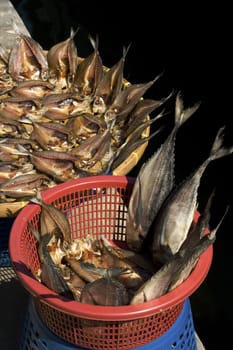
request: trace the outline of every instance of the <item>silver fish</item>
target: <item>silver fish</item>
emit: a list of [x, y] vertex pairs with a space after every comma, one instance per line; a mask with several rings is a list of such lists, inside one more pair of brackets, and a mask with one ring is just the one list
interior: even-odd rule
[[153, 260], [155, 261], [165, 262], [171, 256], [178, 252], [179, 249], [185, 240], [191, 226], [197, 206], [197, 196], [202, 174], [211, 161], [228, 155], [233, 152], [233, 147], [227, 148], [223, 147], [223, 133], [224, 127], [219, 129], [208, 158], [187, 178], [173, 189], [167, 197], [162, 206], [153, 224], [152, 232], [151, 232], [153, 239], [152, 250]]
[[211, 217], [211, 213], [210, 209], [215, 192], [213, 190], [209, 197], [202, 213], [198, 216], [197, 221], [194, 220], [191, 226], [187, 236], [180, 248], [180, 252], [181, 251], [188, 249], [193, 246], [197, 243], [198, 243], [202, 236], [203, 238], [204, 234], [206, 234], [209, 227], [210, 217]]
[[177, 131], [184, 122], [196, 111], [199, 106], [199, 103], [190, 108], [184, 109], [182, 100], [180, 94], [178, 94], [176, 99], [175, 122], [175, 126], [165, 141], [149, 160], [146, 161], [141, 168], [135, 182], [130, 199], [126, 226], [127, 232], [127, 243], [130, 248], [139, 252], [148, 233], [149, 229], [163, 202], [173, 187], [174, 183], [174, 150]]

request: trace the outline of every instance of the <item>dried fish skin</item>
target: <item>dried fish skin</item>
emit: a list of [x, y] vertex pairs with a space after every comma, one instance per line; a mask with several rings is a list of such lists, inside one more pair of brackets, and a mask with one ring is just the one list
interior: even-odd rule
[[51, 181], [46, 175], [42, 174], [33, 173], [31, 174], [27, 174], [19, 175], [7, 181], [0, 185], [0, 192], [9, 197], [17, 198], [24, 197], [30, 197], [35, 196], [35, 195], [38, 190], [42, 190], [46, 188], [48, 183]]
[[66, 125], [61, 124], [53, 122], [32, 122], [33, 126], [33, 130], [31, 134], [31, 139], [37, 141], [41, 148], [46, 150], [63, 151], [68, 151], [75, 145], [75, 140], [72, 136], [72, 134], [69, 130]]
[[30, 79], [40, 79], [44, 80], [48, 79], [48, 63], [44, 52], [42, 48], [39, 43], [30, 37], [23, 34], [19, 34], [16, 41], [16, 45], [12, 49], [10, 53], [8, 65], [9, 72], [12, 78], [17, 81]]
[[134, 84], [127, 86], [123, 90], [119, 92], [111, 106], [108, 108], [104, 115], [105, 120], [107, 124], [118, 123], [120, 118], [124, 120], [124, 119], [133, 109], [140, 99], [146, 92], [155, 82], [157, 79], [152, 80], [146, 83], [136, 84]]
[[17, 138], [5, 137], [7, 138], [1, 138], [0, 141], [0, 145], [4, 144], [10, 146], [8, 147], [12, 146], [12, 147], [20, 145], [24, 147], [27, 151], [34, 150], [38, 150], [39, 146], [37, 142], [33, 140], [30, 139], [20, 138], [15, 139]]
[[128, 294], [125, 288], [119, 281], [114, 278], [110, 277], [104, 277], [91, 283], [88, 283], [83, 289], [81, 293], [80, 300], [83, 303], [106, 306], [119, 306], [128, 304]]
[[102, 78], [96, 88], [95, 94], [92, 105], [92, 110], [94, 113], [103, 114], [114, 101], [116, 97], [121, 90], [123, 86], [123, 71], [126, 57], [129, 47], [127, 49], [123, 48], [123, 55], [119, 61], [113, 66], [105, 72], [103, 74]]
[[55, 120], [64, 120], [70, 117], [76, 116], [77, 114], [84, 113], [90, 113], [90, 103], [88, 98], [81, 97], [76, 94], [72, 94], [67, 92], [68, 93], [58, 93], [50, 94], [41, 99], [42, 105], [42, 114], [48, 118]]
[[29, 163], [23, 164], [25, 165], [17, 164], [17, 162], [7, 161], [2, 161], [1, 159], [0, 166], [0, 184], [2, 184], [11, 179], [17, 176], [21, 175], [36, 172], [33, 170], [33, 166]]
[[98, 48], [99, 41], [97, 36], [95, 41], [93, 38], [89, 37], [89, 38], [94, 50], [89, 56], [85, 58], [78, 64], [76, 72], [71, 90], [78, 94], [78, 95], [82, 97], [89, 96], [93, 96], [98, 85], [103, 75], [103, 67], [102, 60], [99, 53]]
[[167, 96], [169, 97], [159, 100], [147, 99], [145, 98], [139, 101], [131, 112], [128, 116], [128, 120], [126, 126], [125, 134], [125, 138], [126, 138], [131, 135], [131, 133], [135, 130], [140, 126], [145, 123], [148, 119], [149, 114], [161, 106], [169, 99], [171, 95]]
[[[70, 154], [77, 158], [74, 160], [75, 166], [80, 169], [90, 168], [91, 167], [101, 158], [102, 158], [102, 152], [106, 154], [106, 150], [105, 147], [109, 148], [111, 135], [109, 130], [107, 129], [102, 133], [100, 133], [93, 136], [87, 139], [77, 147], [72, 149], [70, 152]], [[101, 157], [100, 155], [101, 152]]]
[[7, 119], [15, 120], [19, 120], [20, 118], [25, 116], [28, 113], [30, 113], [36, 110], [38, 106], [37, 102], [33, 100], [23, 97], [9, 97], [1, 100], [0, 105], [0, 112], [1, 116]]
[[[38, 204], [41, 206], [41, 212], [44, 216], [40, 221], [40, 230], [41, 236], [43, 236], [47, 233], [51, 234], [51, 239], [54, 234], [55, 231], [59, 230], [62, 234], [65, 241], [70, 242], [71, 240], [71, 230], [69, 222], [65, 214], [59, 209], [53, 205], [45, 202], [41, 197], [40, 193], [41, 192], [37, 191], [37, 195], [32, 198], [31, 202]], [[44, 225], [44, 224], [46, 220], [47, 225]]]
[[64, 41], [58, 43], [51, 47], [48, 51], [47, 57], [49, 70], [49, 80], [54, 84], [60, 88], [58, 89], [64, 89], [68, 88], [72, 85], [76, 71], [78, 62], [77, 61], [78, 56], [77, 55], [77, 49], [74, 42], [74, 37], [78, 31], [71, 30], [70, 37]]
[[83, 141], [97, 134], [106, 130], [107, 126], [105, 122], [101, 117], [87, 113], [83, 113], [68, 119], [66, 126], [71, 133], [79, 144], [83, 143]]
[[27, 132], [23, 124], [18, 122], [17, 120], [6, 119], [6, 118], [0, 115], [0, 137], [4, 137], [5, 138], [9, 137], [22, 138], [23, 135], [26, 139], [28, 137], [27, 134]]
[[51, 236], [48, 232], [47, 234], [41, 237], [40, 238], [38, 250], [41, 263], [41, 276], [40, 274], [41, 282], [44, 284], [49, 288], [54, 291], [63, 296], [67, 297], [67, 298], [72, 300], [73, 299], [73, 295], [70, 290], [68, 285], [63, 277], [61, 272], [58, 266], [54, 264], [54, 263], [50, 255], [48, 248], [48, 244], [51, 238]]
[[12, 88], [9, 92], [10, 95], [14, 97], [23, 97], [25, 98], [34, 100], [35, 99], [39, 99], [45, 97], [47, 94], [52, 93], [55, 88], [56, 87], [47, 81], [35, 80], [28, 80], [26, 81], [21, 81], [17, 83], [17, 85]]
[[74, 168], [74, 161], [77, 159], [69, 153], [53, 151], [34, 151], [29, 154], [32, 163], [38, 171], [42, 172], [48, 175], [57, 182], [64, 182], [75, 177], [77, 174]]

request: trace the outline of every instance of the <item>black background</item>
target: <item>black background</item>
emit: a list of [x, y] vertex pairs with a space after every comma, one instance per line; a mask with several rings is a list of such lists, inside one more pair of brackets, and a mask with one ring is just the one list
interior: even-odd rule
[[[102, 2], [69, 0], [44, 0], [39, 1], [28, 0], [12, 1], [32, 36], [47, 51], [52, 45], [69, 37], [71, 28], [80, 28], [75, 38], [79, 56], [84, 57], [93, 51], [87, 35], [99, 36], [99, 49], [104, 65], [111, 67], [122, 55], [123, 46], [131, 45], [126, 59], [124, 76], [132, 83], [140, 83], [150, 81], [163, 71], [162, 76], [146, 94], [148, 98], [158, 99], [167, 95], [174, 89], [182, 92], [186, 107], [200, 100], [202, 105], [195, 114], [178, 132], [176, 146], [176, 181], [179, 182], [198, 166], [207, 157], [218, 128], [225, 125], [225, 146], [232, 146], [232, 112], [231, 93], [232, 89], [230, 53], [231, 49], [229, 10], [224, 3], [210, 6], [191, 2], [184, 4], [164, 2], [142, 1], [137, 4], [133, 1]], [[233, 324], [232, 251], [232, 165], [233, 155], [211, 162], [203, 175], [199, 189], [199, 210], [201, 210], [213, 188], [217, 188], [212, 208], [211, 226], [215, 226], [221, 218], [227, 206], [231, 206], [228, 213], [218, 232], [215, 244], [213, 261], [209, 272], [204, 282], [191, 297], [193, 316], [196, 329], [207, 350], [231, 348]], [[153, 138], [139, 163], [130, 174], [135, 176], [143, 163], [156, 149], [169, 132], [169, 126], [157, 139]], [[172, 128], [172, 116], [167, 122]]]

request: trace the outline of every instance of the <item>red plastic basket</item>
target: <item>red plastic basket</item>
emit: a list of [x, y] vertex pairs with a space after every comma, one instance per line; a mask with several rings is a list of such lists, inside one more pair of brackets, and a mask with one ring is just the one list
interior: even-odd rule
[[[36, 280], [33, 274], [38, 270], [40, 264], [37, 252], [36, 241], [28, 226], [28, 222], [38, 229], [40, 206], [36, 204], [28, 204], [16, 217], [12, 226], [9, 242], [9, 252], [12, 265], [22, 284], [34, 298], [35, 304], [38, 312], [45, 325], [59, 337], [73, 344], [92, 349], [131, 349], [149, 343], [164, 334], [176, 321], [182, 309], [185, 300], [198, 288], [205, 278], [211, 265], [213, 254], [213, 247], [211, 246], [202, 254], [195, 268], [190, 275], [182, 284], [172, 291], [161, 297], [142, 304], [121, 306], [101, 306], [91, 305], [69, 300], [59, 295]], [[126, 242], [126, 230], [127, 204], [129, 200], [135, 179], [130, 176], [94, 176], [70, 181], [43, 192], [42, 196], [43, 200], [54, 205], [66, 213], [71, 225], [73, 238], [84, 237], [88, 234], [98, 237], [102, 235], [119, 245]]]

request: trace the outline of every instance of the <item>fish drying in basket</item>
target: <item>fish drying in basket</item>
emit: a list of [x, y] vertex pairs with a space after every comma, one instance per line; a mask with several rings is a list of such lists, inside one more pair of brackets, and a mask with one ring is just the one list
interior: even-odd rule
[[37, 280], [60, 295], [84, 303], [106, 306], [116, 306], [142, 303], [160, 297], [177, 287], [188, 278], [202, 253], [215, 242], [217, 231], [226, 214], [227, 210], [217, 226], [207, 234], [206, 231], [209, 226], [211, 201], [213, 195], [211, 195], [203, 212], [192, 226], [186, 239], [179, 250], [158, 268], [154, 263], [150, 254], [137, 253], [129, 249], [119, 247], [104, 237], [94, 238], [88, 235], [87, 237], [70, 239], [69, 221], [61, 210], [50, 204], [43, 202], [41, 198], [32, 198], [33, 202], [41, 206], [39, 224], [37, 229], [29, 222], [29, 228], [38, 242], [38, 255], [41, 267], [34, 274]]
[[[125, 59], [129, 48], [124, 48], [122, 56], [116, 64], [109, 68], [104, 67], [98, 48], [98, 39], [89, 38], [93, 48], [92, 52], [88, 57], [79, 58], [74, 40], [77, 31], [72, 30], [69, 38], [52, 46], [47, 52], [32, 37], [19, 33], [14, 47], [9, 51], [1, 47], [0, 56], [0, 168], [4, 170], [4, 176], [1, 176], [0, 195], [0, 203], [27, 200], [30, 194], [22, 186], [22, 196], [17, 192], [14, 198], [13, 191], [9, 191], [10, 183], [4, 184], [4, 178], [11, 179], [20, 174], [33, 174], [43, 174], [51, 181], [44, 182], [44, 186], [51, 187], [58, 183], [85, 176], [111, 173], [129, 157], [131, 153], [138, 149], [143, 144], [147, 145], [148, 140], [156, 134], [149, 136], [150, 124], [157, 119], [150, 120], [149, 114], [165, 103], [169, 96], [160, 100], [143, 99], [144, 95], [160, 76], [146, 83], [131, 84], [124, 79], [123, 75]], [[26, 143], [31, 143], [31, 147], [26, 147]], [[14, 148], [13, 143], [11, 139], [15, 139]], [[11, 142], [11, 148], [6, 149]]]
[[[191, 174], [178, 185], [174, 186], [174, 148], [177, 130], [195, 111], [199, 105], [185, 109], [179, 93], [176, 98], [175, 113], [175, 125], [167, 139], [148, 161], [144, 163], [134, 183], [128, 203], [124, 203], [127, 209], [125, 220], [125, 236], [127, 247], [123, 249], [115, 242], [105, 237], [103, 232], [96, 237], [88, 231], [85, 236], [78, 238], [72, 237], [69, 218], [69, 211], [74, 209], [70, 208], [66, 214], [59, 215], [59, 209], [43, 202], [38, 192], [37, 197], [30, 199], [41, 206], [38, 232], [29, 224], [31, 230], [38, 242], [38, 254], [42, 270], [34, 272], [38, 280], [58, 293], [60, 289], [64, 295], [69, 292], [75, 300], [89, 304], [111, 306], [138, 304], [160, 297], [176, 288], [187, 279], [195, 267], [200, 257], [215, 241], [217, 231], [228, 210], [214, 229], [210, 229], [211, 207], [214, 191], [210, 196], [203, 211], [195, 221], [198, 190], [202, 175], [211, 161], [228, 155], [233, 152], [233, 147], [223, 147], [223, 128], [219, 128], [209, 155], [203, 163]], [[95, 199], [87, 198], [85, 203], [78, 203], [79, 209], [84, 217], [89, 214], [89, 207], [101, 205], [104, 201], [102, 197], [103, 193], [97, 191]], [[49, 268], [43, 265], [45, 261], [49, 264]], [[61, 275], [64, 280], [60, 286]], [[158, 207], [155, 199], [158, 198]]]

